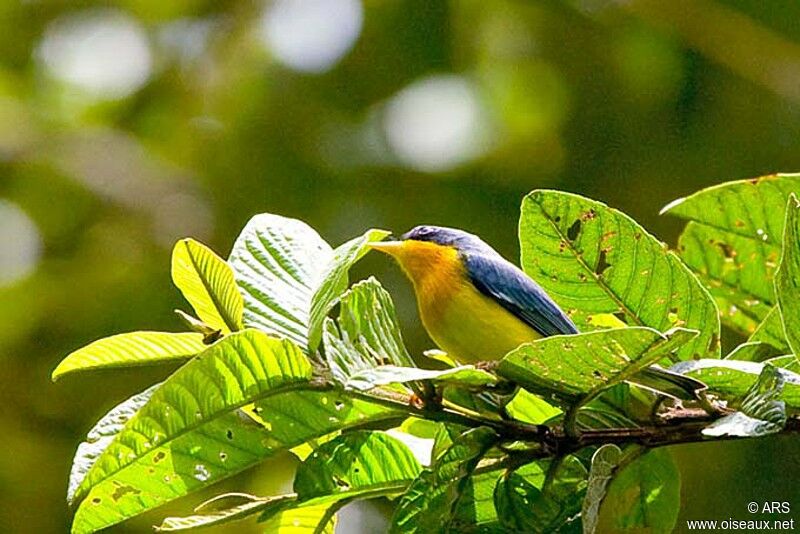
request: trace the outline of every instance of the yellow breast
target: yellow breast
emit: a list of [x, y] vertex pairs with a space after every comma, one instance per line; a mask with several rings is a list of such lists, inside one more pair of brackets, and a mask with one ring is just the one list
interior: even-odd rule
[[539, 334], [492, 299], [479, 292], [469, 280], [463, 263], [455, 249], [425, 242], [407, 241], [395, 256], [413, 283], [423, 324], [434, 342], [455, 359], [463, 363], [498, 359], [521, 344], [537, 339]]

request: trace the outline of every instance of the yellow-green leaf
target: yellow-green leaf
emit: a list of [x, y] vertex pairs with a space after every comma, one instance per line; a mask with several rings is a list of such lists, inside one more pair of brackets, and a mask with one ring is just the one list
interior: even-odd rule
[[174, 246], [172, 258], [172, 277], [175, 284], [194, 309], [200, 319], [213, 328], [228, 333], [242, 329], [243, 299], [237, 287], [231, 267], [208, 247], [192, 239], [183, 239]]
[[53, 371], [52, 377], [54, 381], [69, 373], [98, 369], [127, 367], [169, 362], [189, 358], [208, 348], [203, 342], [203, 335], [198, 333], [178, 333], [139, 331], [116, 335], [98, 340], [69, 354]]

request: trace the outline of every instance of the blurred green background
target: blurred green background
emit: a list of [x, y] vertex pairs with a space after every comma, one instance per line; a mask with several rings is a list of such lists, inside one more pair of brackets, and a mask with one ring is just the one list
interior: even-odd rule
[[[66, 353], [99, 337], [137, 329], [182, 330], [172, 308], [185, 307], [169, 279], [170, 248], [178, 238], [192, 235], [226, 256], [241, 226], [256, 212], [273, 212], [306, 220], [334, 245], [375, 226], [400, 232], [422, 222], [458, 226], [479, 233], [509, 258], [517, 258], [516, 228], [520, 199], [533, 188], [557, 188], [597, 198], [629, 213], [664, 240], [674, 244], [682, 223], [657, 214], [668, 201], [717, 182], [800, 168], [800, 4], [794, 0], [547, 1], [421, 0], [214, 0], [26, 1], [0, 0], [0, 470], [0, 532], [65, 532], [70, 518], [64, 499], [70, 461], [77, 444], [104, 411], [170, 372], [160, 368], [69, 377], [53, 385], [48, 374]], [[747, 501], [788, 500], [800, 513], [800, 445], [796, 439], [777, 438], [743, 443], [687, 446], [673, 449], [683, 474], [681, 519], [747, 518]], [[431, 345], [420, 328], [409, 286], [386, 258], [368, 256], [355, 274], [375, 273], [395, 295], [408, 344], [416, 353]], [[286, 456], [223, 486], [264, 493], [286, 490], [292, 460]], [[368, 532], [381, 528], [381, 510], [361, 507], [347, 515], [339, 531]], [[187, 512], [202, 497], [194, 496], [112, 530], [143, 533], [165, 513]]]

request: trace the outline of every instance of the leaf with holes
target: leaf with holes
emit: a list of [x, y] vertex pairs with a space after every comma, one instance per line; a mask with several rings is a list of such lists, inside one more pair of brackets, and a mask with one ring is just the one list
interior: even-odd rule
[[349, 269], [368, 251], [367, 243], [384, 239], [390, 232], [382, 230], [370, 229], [362, 235], [339, 246], [333, 252], [333, 256], [325, 267], [321, 282], [312, 297], [309, 322], [309, 347], [312, 351], [316, 349], [321, 339], [323, 320], [338, 299], [347, 290]]
[[680, 507], [680, 473], [667, 449], [653, 449], [617, 470], [607, 488], [601, 503], [597, 520], [597, 532], [632, 533], [636, 532], [671, 533], [675, 527]]
[[64, 376], [75, 372], [111, 368], [118, 368], [167, 363], [188, 359], [209, 348], [203, 341], [203, 335], [198, 333], [177, 333], [140, 331], [116, 335], [101, 339], [73, 352], [63, 359], [52, 373], [52, 380], [57, 380]]
[[385, 433], [361, 431], [348, 433], [322, 445], [298, 467], [294, 482], [294, 490], [297, 494], [299, 502], [325, 496], [335, 496], [339, 500], [361, 495], [368, 490], [372, 496], [401, 494], [406, 488], [420, 473], [421, 466], [412, 453], [402, 442]]
[[784, 210], [790, 194], [800, 192], [800, 175], [778, 174], [755, 179], [730, 182], [702, 190], [686, 198], [678, 199], [661, 211], [690, 221], [680, 239], [678, 248], [680, 256], [708, 288], [719, 305], [723, 322], [742, 333], [750, 334], [767, 315], [776, 302], [773, 290], [773, 283], [780, 255], [784, 224]]
[[393, 516], [391, 533], [422, 533], [446, 531], [451, 526], [454, 513], [462, 496], [465, 484], [483, 456], [496, 443], [497, 435], [493, 430], [483, 427], [466, 432], [454, 440], [453, 444], [436, 462], [431, 469], [423, 471], [420, 475], [410, 486], [400, 500]]
[[391, 296], [381, 287], [377, 279], [371, 278], [353, 285], [341, 298], [339, 315], [336, 321], [328, 318], [325, 322], [324, 339], [325, 354], [332, 373], [335, 379], [345, 384], [351, 376], [362, 371], [367, 371], [382, 365], [392, 365], [402, 367], [416, 367], [404, 345]]
[[778, 399], [784, 386], [784, 378], [777, 368], [767, 363], [764, 367], [756, 382], [750, 387], [739, 407], [739, 411], [716, 420], [702, 431], [704, 435], [716, 437], [721, 436], [758, 437], [778, 432], [784, 428], [787, 419], [785, 403]]
[[310, 227], [301, 221], [270, 214], [261, 214], [253, 217], [247, 224], [235, 242], [229, 260], [243, 298], [243, 322], [245, 326], [257, 328], [271, 334], [290, 339], [306, 351], [308, 344], [308, 330], [312, 298], [323, 276], [325, 267], [333, 258], [333, 249]]
[[[76, 492], [76, 499], [85, 497], [76, 514], [73, 526], [74, 532], [88, 532], [112, 525], [146, 509], [203, 486], [211, 479], [234, 472], [233, 468], [263, 455], [263, 435], [260, 428], [242, 430], [241, 417], [235, 414], [236, 409], [260, 398], [292, 390], [308, 383], [311, 376], [311, 367], [298, 348], [290, 342], [274, 339], [258, 331], [246, 330], [226, 337], [180, 369], [162, 384], [116, 436], [95, 462]], [[247, 434], [246, 446], [225, 437], [235, 427], [238, 434]]]
[[[679, 362], [672, 367], [673, 371], [700, 379], [708, 386], [710, 392], [716, 393], [729, 398], [738, 398], [744, 396], [757, 381], [765, 366], [770, 364], [769, 360], [763, 363], [728, 359], [722, 360], [707, 359], [694, 361]], [[786, 368], [778, 368], [777, 372], [783, 380], [783, 388], [778, 398], [793, 408], [800, 408], [800, 375]]]
[[523, 201], [519, 228], [522, 266], [572, 318], [582, 331], [593, 330], [592, 317], [597, 314], [613, 314], [630, 326], [647, 326], [663, 332], [677, 326], [696, 330], [701, 333], [678, 351], [680, 359], [719, 356], [719, 320], [716, 306], [706, 290], [686, 266], [662, 244], [628, 216], [601, 203], [568, 193], [538, 190], [531, 193]]
[[98, 458], [124, 427], [126, 423], [130, 420], [147, 401], [160, 384], [157, 384], [119, 404], [102, 417], [88, 433], [86, 440], [79, 445], [73, 460], [68, 485], [67, 500], [70, 504], [74, 504], [76, 491]]
[[800, 200], [793, 194], [787, 204], [783, 240], [783, 253], [775, 284], [775, 288], [786, 338], [793, 353], [800, 358]]
[[642, 373], [663, 374], [646, 368], [677, 351], [695, 336], [694, 332], [681, 329], [676, 329], [663, 335], [653, 329], [640, 327], [629, 327], [567, 336], [555, 336], [544, 338], [522, 346], [505, 356], [497, 368], [497, 375], [520, 385], [528, 391], [545, 396], [554, 395], [569, 405], [580, 397], [624, 381], [641, 382], [650, 382], [650, 377]]
[[232, 269], [225, 261], [204, 245], [192, 239], [182, 239], [173, 248], [171, 272], [174, 284], [178, 287], [186, 299], [190, 303], [200, 319], [212, 328], [227, 333], [242, 329], [243, 300], [235, 281]]

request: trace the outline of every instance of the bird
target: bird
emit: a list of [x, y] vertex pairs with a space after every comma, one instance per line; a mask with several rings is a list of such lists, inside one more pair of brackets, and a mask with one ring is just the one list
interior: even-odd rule
[[[439, 226], [424, 225], [415, 227], [398, 238], [368, 243], [370, 248], [392, 256], [411, 281], [415, 292], [422, 324], [435, 344], [459, 364], [468, 364], [497, 360], [524, 344], [549, 336], [579, 334], [577, 326], [540, 285], [518, 267], [507, 260], [479, 237], [463, 230]], [[702, 385], [690, 378], [655, 367], [651, 367], [640, 372], [635, 381], [650, 388], [670, 392], [677, 398], [694, 398], [694, 390]], [[678, 395], [670, 385], [677, 385]]]

